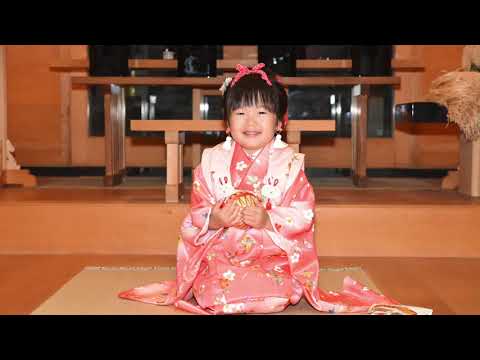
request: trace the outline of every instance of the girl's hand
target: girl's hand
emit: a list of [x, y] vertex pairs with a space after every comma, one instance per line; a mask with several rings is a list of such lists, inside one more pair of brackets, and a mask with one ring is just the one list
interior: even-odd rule
[[222, 207], [223, 201], [218, 201], [214, 206], [211, 213], [209, 225], [209, 229], [218, 229], [222, 227], [230, 227], [243, 222], [242, 212], [242, 208], [233, 202], [229, 202]]
[[243, 219], [244, 223], [256, 229], [267, 229], [273, 231], [273, 226], [272, 226], [267, 212], [264, 207], [260, 205], [260, 206], [244, 208], [243, 213]]

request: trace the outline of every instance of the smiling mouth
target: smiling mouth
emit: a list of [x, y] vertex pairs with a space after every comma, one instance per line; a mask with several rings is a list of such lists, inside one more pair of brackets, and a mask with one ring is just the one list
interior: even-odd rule
[[242, 133], [246, 136], [253, 137], [260, 135], [262, 133], [259, 131], [245, 131]]

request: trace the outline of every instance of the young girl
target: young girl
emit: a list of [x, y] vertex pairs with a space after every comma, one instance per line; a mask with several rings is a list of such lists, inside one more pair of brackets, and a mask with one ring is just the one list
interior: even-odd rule
[[[123, 292], [119, 297], [161, 305], [173, 304], [184, 310], [201, 314], [248, 313], [266, 313], [283, 311], [289, 304], [297, 304], [303, 295], [316, 310], [328, 312], [368, 312], [373, 304], [398, 304], [368, 289], [350, 278], [345, 278], [343, 293], [325, 292], [318, 288], [319, 265], [314, 240], [314, 192], [304, 173], [304, 155], [297, 153], [281, 140], [280, 132], [286, 126], [287, 94], [281, 84], [262, 70], [265, 64], [259, 64], [251, 69], [238, 64], [235, 79], [227, 79], [223, 86], [227, 138], [225, 142], [203, 152], [201, 164], [194, 170], [190, 212], [183, 221], [177, 256], [177, 281], [164, 281]], [[188, 302], [194, 296], [198, 305]]]

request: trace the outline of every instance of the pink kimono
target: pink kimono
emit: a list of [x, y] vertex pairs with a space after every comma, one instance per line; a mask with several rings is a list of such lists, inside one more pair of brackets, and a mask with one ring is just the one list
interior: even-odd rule
[[[191, 210], [182, 223], [177, 255], [176, 281], [164, 281], [129, 290], [120, 294], [121, 298], [161, 305], [174, 305], [187, 311], [203, 314], [260, 313], [280, 312], [290, 304], [296, 304], [304, 296], [317, 311], [336, 313], [345, 312], [367, 312], [373, 304], [399, 304], [394, 301], [376, 293], [346, 276], [344, 282], [344, 288], [341, 293], [321, 291], [318, 287], [319, 265], [314, 240], [314, 192], [304, 173], [304, 155], [297, 153], [283, 142], [281, 148], [273, 147], [273, 140], [252, 158], [236, 142], [228, 151], [220, 144], [204, 151], [201, 163], [194, 171], [191, 201]], [[251, 192], [260, 198], [268, 213], [274, 230], [232, 227], [215, 230], [207, 229], [212, 206], [218, 201], [226, 198], [239, 190]], [[189, 302], [193, 295], [198, 305]]]

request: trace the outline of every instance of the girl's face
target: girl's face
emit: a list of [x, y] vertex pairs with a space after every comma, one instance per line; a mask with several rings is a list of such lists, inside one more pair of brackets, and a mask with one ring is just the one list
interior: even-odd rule
[[229, 121], [229, 125], [227, 128], [227, 133], [229, 132], [234, 140], [248, 153], [253, 153], [268, 144], [273, 138], [275, 132], [281, 130], [281, 123], [277, 121], [276, 114], [272, 113], [262, 106], [245, 106], [239, 108], [232, 112]]

